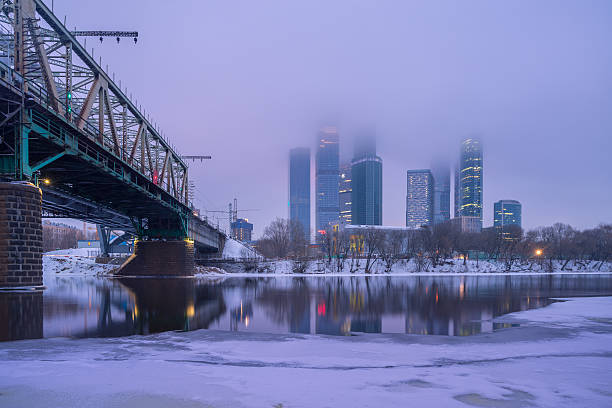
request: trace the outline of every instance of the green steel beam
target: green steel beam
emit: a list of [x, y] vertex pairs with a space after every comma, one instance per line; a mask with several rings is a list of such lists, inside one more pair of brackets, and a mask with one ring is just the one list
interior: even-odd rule
[[43, 160], [38, 162], [38, 163], [33, 166], [29, 167], [32, 172], [35, 172], [39, 170], [45, 166], [64, 156], [67, 152], [65, 151], [60, 153]]

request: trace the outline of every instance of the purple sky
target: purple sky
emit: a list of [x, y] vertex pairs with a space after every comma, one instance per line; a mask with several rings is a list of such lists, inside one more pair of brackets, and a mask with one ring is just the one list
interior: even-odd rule
[[529, 228], [561, 221], [583, 229], [612, 219], [612, 1], [327, 1], [221, 1], [83, 1], [55, 0], [55, 13], [71, 28], [139, 30], [139, 43], [90, 40], [86, 42], [133, 95], [141, 103], [183, 154], [211, 154], [214, 160], [190, 165], [190, 175], [197, 182], [196, 205], [213, 210], [226, 209], [228, 201], [238, 197], [239, 208], [262, 209], [242, 215], [254, 222], [256, 237], [275, 216], [287, 217], [288, 177], [288, 149], [298, 146], [314, 146], [318, 126], [331, 120], [340, 128], [342, 156], [350, 156], [347, 138], [364, 126], [376, 124], [380, 155], [383, 159], [383, 222], [387, 225], [405, 225], [406, 169], [427, 168], [438, 152], [457, 158], [460, 138], [477, 132], [484, 142], [484, 226], [492, 224], [493, 201], [513, 198], [523, 203], [523, 226]]

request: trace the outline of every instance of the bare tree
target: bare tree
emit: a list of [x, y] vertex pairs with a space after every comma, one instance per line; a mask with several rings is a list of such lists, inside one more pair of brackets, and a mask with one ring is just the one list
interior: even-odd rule
[[380, 256], [385, 266], [385, 272], [391, 272], [393, 265], [405, 254], [407, 245], [407, 235], [406, 231], [398, 230], [392, 230], [388, 231], [382, 231], [383, 236], [379, 250]]
[[308, 253], [308, 241], [304, 230], [302, 225], [299, 221], [295, 220], [290, 220], [286, 222], [289, 235], [289, 253], [294, 259], [298, 259], [307, 257]]
[[364, 254], [366, 262], [365, 267], [365, 273], [371, 273], [373, 267], [378, 260], [377, 256], [380, 252], [380, 249], [384, 241], [384, 232], [374, 227], [365, 227], [362, 229], [362, 233], [364, 244]]
[[[291, 221], [280, 218], [277, 218], [265, 228], [263, 235], [263, 240], [270, 257], [279, 258], [285, 258], [290, 255], [300, 257], [305, 255], [307, 244], [305, 235], [301, 224], [295, 220]], [[260, 246], [260, 250], [265, 251]]]

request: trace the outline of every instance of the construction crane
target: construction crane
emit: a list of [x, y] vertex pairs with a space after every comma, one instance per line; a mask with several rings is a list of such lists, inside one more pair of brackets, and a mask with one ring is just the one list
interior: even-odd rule
[[138, 37], [138, 32], [134, 31], [97, 31], [72, 31], [71, 33], [76, 37], [99, 37], [100, 42], [103, 42], [103, 37], [115, 37], [118, 43], [120, 42], [120, 38], [123, 37], [133, 38], [135, 44], [137, 43]]
[[184, 156], [181, 156], [180, 155], [181, 159], [187, 160], [191, 160], [196, 161], [194, 160], [199, 160], [202, 162], [203, 160], [212, 159], [212, 156], [208, 155], [188, 155]]

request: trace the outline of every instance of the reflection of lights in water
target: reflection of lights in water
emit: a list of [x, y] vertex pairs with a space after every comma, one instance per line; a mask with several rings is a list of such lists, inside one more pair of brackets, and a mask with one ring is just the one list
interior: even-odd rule
[[138, 309], [137, 305], [134, 305], [134, 317], [136, 317], [137, 319], [138, 315]]
[[435, 299], [435, 303], [438, 303], [439, 298], [438, 293], [436, 290]]
[[189, 304], [186, 310], [187, 317], [193, 317], [195, 315], [195, 311], [194, 304]]
[[465, 287], [463, 280], [460, 284], [459, 291], [460, 300], [463, 300], [464, 297]]
[[250, 326], [249, 325], [249, 318], [247, 315], [244, 320], [245, 326], [246, 327]]
[[317, 304], [317, 314], [320, 316], [325, 316], [326, 312], [326, 306], [324, 302]]
[[348, 335], [350, 335], [351, 323], [351, 318], [349, 317], [347, 317], [343, 323], [340, 330], [341, 330], [341, 333]]

